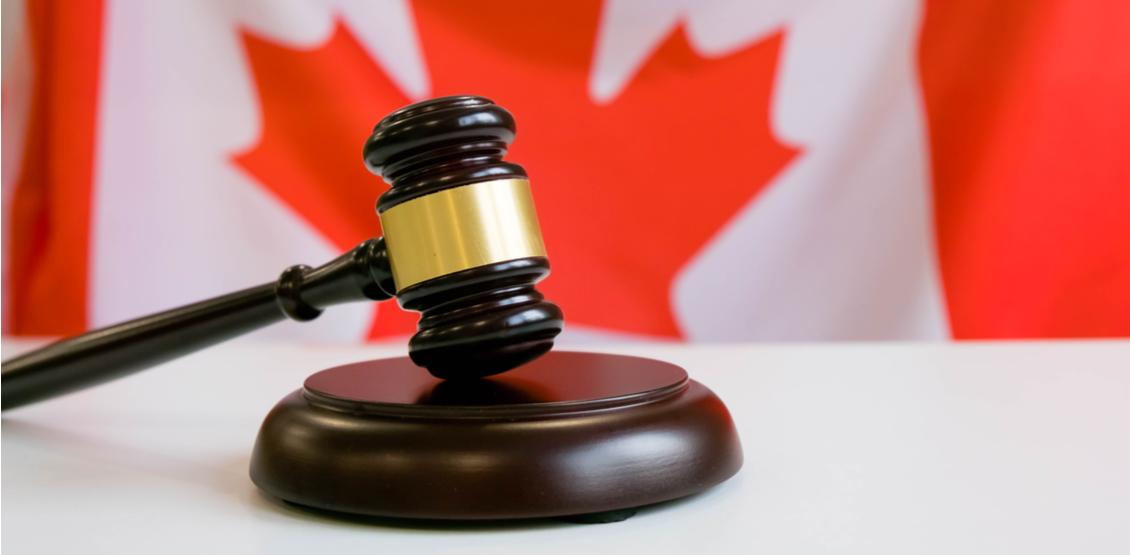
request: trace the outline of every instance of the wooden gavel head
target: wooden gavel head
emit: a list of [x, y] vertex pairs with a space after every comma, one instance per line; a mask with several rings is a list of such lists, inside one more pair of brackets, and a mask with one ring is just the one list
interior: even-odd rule
[[527, 175], [521, 166], [502, 160], [515, 136], [515, 123], [510, 113], [488, 99], [475, 96], [451, 96], [424, 101], [399, 109], [379, 122], [363, 148], [366, 166], [392, 186], [377, 202], [398, 300], [402, 308], [422, 312], [417, 332], [409, 342], [411, 360], [441, 379], [477, 378], [509, 370], [548, 352], [563, 326], [563, 312], [534, 288], [550, 271], [536, 216]]

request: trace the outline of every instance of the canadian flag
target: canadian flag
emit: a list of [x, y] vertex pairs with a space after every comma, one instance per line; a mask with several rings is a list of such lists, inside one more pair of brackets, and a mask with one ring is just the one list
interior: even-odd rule
[[[4, 332], [41, 335], [77, 332], [266, 281], [292, 263], [321, 263], [381, 231], [372, 206], [386, 186], [363, 168], [359, 148], [377, 119], [399, 106], [429, 97], [461, 93], [485, 95], [512, 111], [520, 129], [509, 158], [528, 169], [553, 271], [542, 290], [566, 311], [566, 340], [657, 338], [704, 340], [1009, 338], [1130, 335], [1130, 2], [933, 0], [783, 1], [612, 0], [605, 2], [294, 0], [155, 2], [142, 0], [4, 2], [3, 63]], [[376, 338], [410, 333], [415, 317], [390, 305], [337, 307], [309, 326], [278, 326], [268, 333], [317, 340]]]

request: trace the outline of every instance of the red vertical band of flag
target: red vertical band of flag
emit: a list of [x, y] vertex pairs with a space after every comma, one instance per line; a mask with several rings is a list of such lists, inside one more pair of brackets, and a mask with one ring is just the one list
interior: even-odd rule
[[1130, 3], [1114, 0], [1106, 2], [1057, 2], [950, 0], [929, 2], [921, 36], [920, 69], [929, 126], [941, 269], [953, 335], [958, 338], [1002, 338], [1130, 335], [1130, 91]]
[[66, 3], [27, 1], [27, 21], [34, 82], [30, 117], [20, 173], [14, 189], [8, 226], [11, 247], [8, 333], [43, 335], [81, 332], [86, 328], [91, 204], [104, 13], [101, 0]]

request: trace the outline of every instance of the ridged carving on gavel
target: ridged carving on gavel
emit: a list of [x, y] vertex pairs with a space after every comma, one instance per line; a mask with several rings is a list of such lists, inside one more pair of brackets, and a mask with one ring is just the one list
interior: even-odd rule
[[418, 103], [396, 111], [378, 123], [364, 148], [365, 162], [372, 172], [383, 177], [392, 187], [377, 201], [399, 300], [403, 308], [422, 312], [417, 332], [410, 341], [410, 357], [440, 378], [472, 378], [503, 372], [547, 352], [564, 325], [561, 310], [537, 291], [534, 285], [550, 272], [530, 196], [530, 187], [525, 169], [502, 159], [515, 136], [515, 123], [509, 112], [485, 98], [457, 95]]

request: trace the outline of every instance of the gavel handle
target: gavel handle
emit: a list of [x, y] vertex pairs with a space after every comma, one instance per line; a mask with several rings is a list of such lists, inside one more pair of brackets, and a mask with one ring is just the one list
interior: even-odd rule
[[299, 321], [315, 319], [326, 306], [362, 300], [378, 301], [391, 298], [395, 291], [384, 241], [380, 238], [369, 240], [338, 258], [318, 268], [299, 265], [285, 269], [277, 281], [92, 331], [60, 341], [4, 362], [0, 376], [0, 409], [7, 410], [118, 378], [288, 318]]

